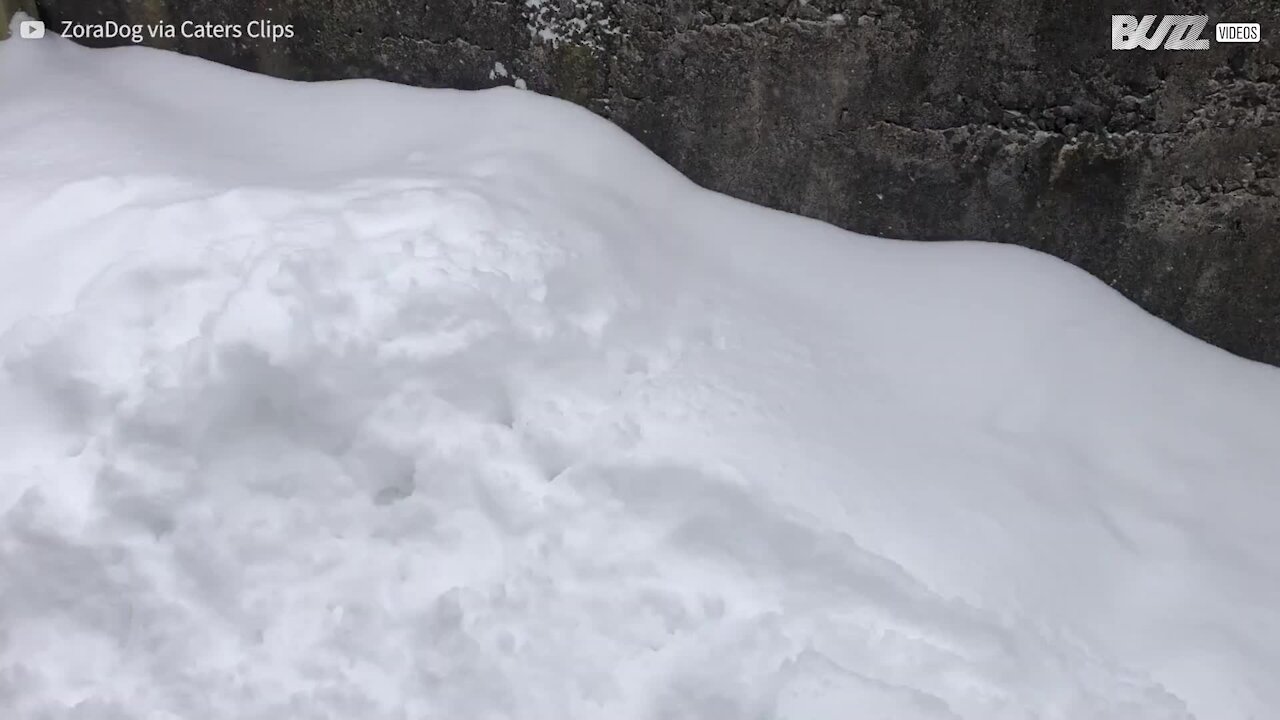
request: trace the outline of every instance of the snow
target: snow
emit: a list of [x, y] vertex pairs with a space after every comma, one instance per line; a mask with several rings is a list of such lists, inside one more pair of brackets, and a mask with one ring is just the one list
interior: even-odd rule
[[614, 24], [604, 3], [600, 0], [525, 0], [521, 8], [526, 20], [526, 26], [531, 36], [554, 48], [567, 44], [599, 52], [603, 51], [607, 38], [622, 36], [622, 30]]
[[149, 49], [89, 50], [52, 38], [0, 42], [0, 706], [10, 718], [973, 718], [1266, 718], [1280, 703], [1280, 522], [1280, 371], [1232, 357], [1151, 318], [1096, 280], [1051, 257], [1004, 245], [881, 241], [698, 189], [609, 123], [554, 99], [505, 88], [473, 93], [408, 88], [367, 81], [291, 84]]

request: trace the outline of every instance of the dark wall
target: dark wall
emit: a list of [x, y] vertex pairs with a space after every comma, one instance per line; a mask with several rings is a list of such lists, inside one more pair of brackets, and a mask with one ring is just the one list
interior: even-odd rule
[[6, 39], [10, 35], [9, 30], [9, 24], [15, 13], [22, 12], [28, 15], [32, 15], [37, 14], [34, 5], [34, 0], [0, 0], [0, 40]]
[[[283, 42], [178, 40], [173, 49], [280, 76], [314, 80], [362, 76], [428, 86], [476, 88], [522, 80], [532, 89], [565, 97], [611, 119], [706, 187], [874, 235], [918, 239], [979, 239], [1022, 244], [1058, 255], [1100, 277], [1152, 312], [1189, 332], [1241, 355], [1280, 365], [1280, 2], [1273, 0], [1184, 0], [1176, 3], [1071, 0], [547, 0], [532, 6], [524, 0], [38, 0], [44, 19], [245, 22], [260, 17], [293, 24], [297, 37]], [[1214, 44], [1210, 51], [1111, 51], [1110, 14], [1209, 13], [1209, 38], [1215, 22], [1259, 22], [1262, 44]], [[557, 42], [538, 37], [538, 30], [559, 33]], [[511, 77], [492, 73], [500, 62]]]

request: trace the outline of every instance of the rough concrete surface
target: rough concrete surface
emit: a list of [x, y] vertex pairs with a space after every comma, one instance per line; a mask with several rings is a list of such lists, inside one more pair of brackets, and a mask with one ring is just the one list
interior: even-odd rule
[[9, 24], [14, 15], [18, 12], [22, 12], [28, 15], [35, 15], [36, 13], [33, 0], [0, 0], [0, 40], [6, 39], [9, 35]]
[[[473, 88], [515, 83], [572, 100], [616, 122], [697, 182], [732, 195], [874, 235], [925, 240], [978, 239], [1021, 244], [1052, 253], [1092, 272], [1156, 315], [1210, 342], [1245, 356], [1280, 365], [1280, 3], [1270, 0], [1191, 0], [1142, 4], [1109, 0], [439, 0], [408, 2], [391, 0], [37, 0], [46, 21], [241, 22], [264, 18], [294, 25], [295, 38], [279, 42], [177, 39], [153, 44], [274, 75], [306, 80], [371, 77], [426, 86]], [[1209, 14], [1208, 38], [1217, 22], [1260, 22], [1263, 43], [1213, 45], [1209, 51], [1110, 50], [1112, 14]]]

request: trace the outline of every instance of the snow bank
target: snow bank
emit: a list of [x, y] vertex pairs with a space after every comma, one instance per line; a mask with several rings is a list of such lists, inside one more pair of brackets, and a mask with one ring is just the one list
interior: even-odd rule
[[1280, 705], [1280, 522], [1280, 371], [1238, 359], [1178, 333], [1067, 264], [1010, 246], [884, 242], [699, 190], [608, 123], [563, 103], [520, 91], [434, 92], [364, 81], [294, 85], [147, 49], [91, 51], [55, 39], [0, 42], [0, 703], [15, 718], [975, 718], [1266, 718]]

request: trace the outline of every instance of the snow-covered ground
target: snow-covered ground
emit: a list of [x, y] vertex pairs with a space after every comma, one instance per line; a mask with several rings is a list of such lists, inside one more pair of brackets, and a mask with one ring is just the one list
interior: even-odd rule
[[363, 719], [774, 718], [791, 720], [1273, 718], [1280, 709], [1280, 370], [1246, 362], [1180, 334], [1069, 265], [1025, 249], [969, 243], [917, 244], [868, 238], [700, 190], [611, 125], [565, 103], [516, 90], [430, 91], [365, 81], [304, 85], [269, 79], [154, 50], [87, 51], [58, 39], [0, 42], [0, 715], [6, 718]]

